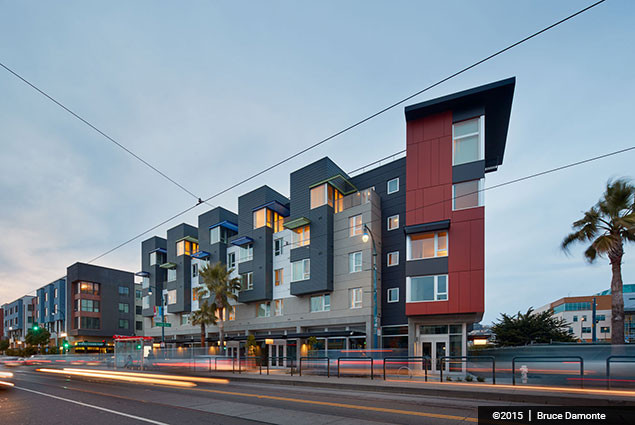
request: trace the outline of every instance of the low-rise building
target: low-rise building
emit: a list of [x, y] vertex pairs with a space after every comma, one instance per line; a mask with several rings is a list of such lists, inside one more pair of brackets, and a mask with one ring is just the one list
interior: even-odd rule
[[36, 291], [37, 295], [35, 312], [38, 325], [48, 330], [51, 335], [51, 344], [57, 346], [66, 330], [66, 278], [63, 277], [40, 288]]
[[34, 296], [26, 295], [10, 303], [3, 305], [4, 317], [5, 337], [9, 340], [11, 348], [18, 348], [24, 344], [25, 337], [29, 328], [33, 326], [34, 320], [34, 311], [33, 304]]

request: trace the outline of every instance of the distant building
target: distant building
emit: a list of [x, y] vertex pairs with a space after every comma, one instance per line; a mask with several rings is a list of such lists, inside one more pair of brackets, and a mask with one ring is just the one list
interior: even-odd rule
[[34, 324], [34, 310], [32, 301], [36, 297], [26, 295], [10, 303], [2, 305], [4, 311], [3, 316], [5, 337], [9, 339], [11, 348], [17, 348], [24, 344], [24, 340], [28, 329]]
[[51, 343], [56, 345], [64, 332], [66, 332], [66, 322], [65, 318], [66, 312], [66, 277], [61, 278], [42, 287], [37, 290], [36, 306], [35, 311], [36, 315], [35, 319], [39, 326], [47, 329], [51, 335]]
[[[623, 293], [625, 316], [625, 341], [631, 343], [635, 343], [635, 283], [623, 285]], [[610, 295], [611, 293], [610, 289], [608, 289], [596, 295]]]

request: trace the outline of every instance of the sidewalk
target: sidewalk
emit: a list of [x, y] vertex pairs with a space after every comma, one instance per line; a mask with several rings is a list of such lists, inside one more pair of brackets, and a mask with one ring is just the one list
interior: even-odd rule
[[276, 385], [286, 385], [322, 388], [330, 388], [338, 390], [367, 391], [442, 397], [476, 399], [506, 402], [517, 402], [534, 404], [600, 406], [635, 406], [635, 391], [546, 387], [513, 386], [508, 384], [466, 383], [447, 383], [415, 381], [404, 379], [389, 379], [385, 381], [380, 378], [373, 379], [348, 377], [342, 378], [311, 375], [291, 376], [286, 374], [266, 375], [263, 369], [263, 376], [256, 372], [247, 372], [239, 373], [224, 372], [196, 373], [196, 375], [229, 379], [233, 383], [248, 382], [255, 382]]

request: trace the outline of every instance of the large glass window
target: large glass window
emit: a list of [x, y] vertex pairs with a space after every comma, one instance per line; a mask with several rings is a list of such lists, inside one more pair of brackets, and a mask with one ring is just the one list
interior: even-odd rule
[[305, 246], [310, 244], [310, 226], [306, 225], [293, 230], [293, 239], [294, 249], [301, 246]]
[[81, 311], [86, 312], [99, 312], [100, 310], [100, 302], [95, 300], [91, 300], [83, 299], [81, 301]]
[[362, 253], [360, 250], [359, 252], [349, 253], [349, 273], [361, 272], [362, 270]]
[[393, 230], [399, 228], [399, 215], [396, 215], [388, 217], [387, 222], [387, 230]]
[[119, 319], [118, 321], [118, 325], [119, 329], [129, 329], [129, 321], [126, 319]]
[[249, 273], [242, 274], [240, 275], [241, 281], [241, 290], [245, 291], [248, 290], [252, 290], [253, 288], [253, 272], [247, 272]]
[[99, 318], [91, 317], [77, 317], [77, 319], [81, 319], [80, 324], [80, 328], [85, 329], [100, 329], [100, 320]]
[[457, 210], [483, 206], [483, 198], [482, 185], [483, 179], [480, 180], [476, 180], [459, 183], [453, 185], [453, 210]]
[[234, 268], [236, 263], [236, 259], [235, 252], [231, 252], [227, 253], [227, 269], [229, 270]]
[[274, 282], [275, 286], [279, 286], [283, 284], [283, 268], [274, 270]]
[[363, 292], [361, 287], [359, 288], [353, 288], [349, 289], [349, 306], [351, 309], [355, 309], [363, 307], [362, 306], [362, 298]]
[[278, 213], [267, 208], [262, 208], [258, 210], [253, 212], [253, 228], [255, 229], [260, 228], [266, 226], [272, 228], [275, 234], [283, 229], [284, 217], [279, 214]]
[[165, 257], [163, 253], [159, 251], [154, 251], [150, 253], [150, 266], [163, 264], [165, 261]]
[[292, 262], [292, 267], [293, 281], [298, 281], [310, 279], [310, 259], [305, 259], [296, 262]]
[[168, 290], [167, 293], [167, 304], [169, 305], [178, 303], [177, 302], [177, 292], [174, 288], [174, 290]]
[[271, 303], [269, 302], [264, 302], [259, 304], [257, 312], [257, 317], [270, 317], [271, 315]]
[[408, 260], [413, 260], [440, 257], [444, 257], [448, 255], [448, 232], [437, 232], [435, 233], [425, 233], [409, 235], [407, 239], [407, 248]]
[[177, 279], [177, 275], [175, 267], [167, 270], [167, 281], [169, 282], [174, 281]]
[[334, 213], [341, 212], [343, 204], [342, 202], [343, 196], [339, 191], [329, 184], [325, 183], [311, 189], [310, 193], [311, 203], [311, 209], [327, 204], [334, 207]]
[[387, 182], [387, 193], [390, 194], [395, 193], [399, 191], [399, 178], [394, 178], [396, 179], [392, 179]]
[[129, 288], [125, 286], [120, 286], [119, 285], [118, 290], [119, 295], [126, 296], [130, 295], [129, 294]]
[[118, 303], [118, 309], [119, 313], [128, 313], [129, 311], [129, 304], [127, 303]]
[[349, 218], [349, 237], [360, 235], [363, 233], [363, 229], [362, 216], [361, 214], [357, 215], [356, 215]]
[[100, 294], [100, 284], [98, 283], [86, 282], [79, 282], [77, 285], [77, 293], [85, 294], [98, 295]]
[[150, 297], [146, 295], [142, 299], [142, 305], [143, 309], [148, 309], [150, 306]]
[[220, 242], [227, 243], [227, 230], [221, 226], [217, 226], [210, 229], [210, 244], [214, 244]]
[[438, 301], [443, 301], [448, 299], [448, 279], [447, 275], [440, 275], [436, 276], [407, 277], [408, 298], [407, 302]]
[[277, 316], [282, 316], [283, 314], [283, 308], [284, 300], [282, 299], [277, 299], [279, 300], [274, 300], [274, 315]]
[[453, 126], [453, 165], [457, 165], [477, 161], [483, 159], [483, 137], [482, 124], [484, 121], [484, 117], [482, 117], [455, 123]]
[[198, 243], [186, 240], [182, 240], [177, 242], [176, 246], [177, 250], [177, 256], [186, 255], [190, 256], [194, 253], [198, 251], [199, 247]]
[[253, 245], [254, 244], [251, 243], [244, 245], [239, 248], [239, 262], [242, 262], [249, 261], [253, 260]]
[[315, 296], [311, 297], [310, 310], [311, 312], [315, 312], [330, 311], [330, 294], [323, 294], [325, 295]]

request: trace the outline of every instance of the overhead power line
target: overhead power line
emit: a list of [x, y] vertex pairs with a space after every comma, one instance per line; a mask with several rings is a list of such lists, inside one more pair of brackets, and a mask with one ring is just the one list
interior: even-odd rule
[[182, 185], [148, 162], [113, 138], [84, 118], [60, 102], [28, 80], [0, 61], [0, 66], [29, 86], [39, 93], [83, 123], [111, 142], [163, 177], [164, 178], [196, 199], [200, 201], [199, 197]]
[[[171, 220], [177, 218], [204, 202], [205, 203], [242, 185], [295, 158], [341, 135], [390, 110], [427, 91], [478, 66], [527, 41], [532, 39], [541, 34], [605, 2], [607, 0], [600, 0], [520, 40], [515, 42], [500, 50], [422, 89], [394, 103], [319, 141], [303, 149], [228, 187], [203, 200], [195, 196], [199, 202], [194, 206], [187, 209], [156, 226], [118, 245], [118, 246], [95, 258], [91, 262], [96, 260], [113, 251], [120, 248], [151, 231]], [[14, 72], [5, 67], [8, 71]]]

